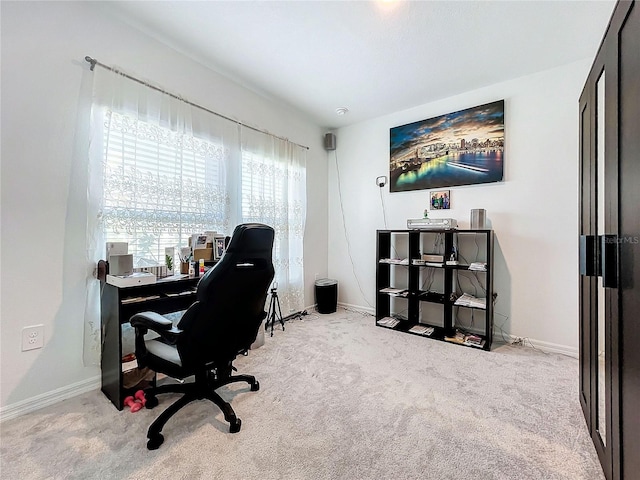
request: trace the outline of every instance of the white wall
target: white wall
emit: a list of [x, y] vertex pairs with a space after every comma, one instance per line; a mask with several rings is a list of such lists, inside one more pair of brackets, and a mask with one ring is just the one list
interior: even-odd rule
[[[308, 204], [305, 240], [305, 305], [312, 305], [314, 273], [327, 274], [327, 178], [326, 155], [322, 145], [323, 130], [297, 111], [247, 90], [97, 10], [93, 2], [2, 2], [2, 120], [1, 239], [2, 243], [1, 366], [0, 404], [4, 409], [73, 385], [94, 384], [99, 372], [97, 366], [83, 366], [83, 326], [85, 267], [84, 261], [86, 201], [81, 179], [72, 177], [74, 136], [81, 80], [87, 73], [86, 54], [104, 63], [118, 66], [218, 112], [308, 146]], [[21, 352], [21, 332], [24, 326], [42, 323], [46, 329], [44, 349]]]
[[[351, 247], [350, 253], [363, 294], [357, 284], [347, 250], [338, 194], [335, 156], [329, 152], [329, 275], [339, 281], [339, 302], [372, 308], [375, 303], [375, 230], [385, 228], [379, 188], [375, 184], [375, 177], [389, 174], [389, 128], [502, 99], [505, 99], [505, 182], [451, 188], [452, 209], [446, 212], [431, 212], [431, 217], [457, 218], [460, 228], [469, 228], [471, 208], [485, 208], [490, 225], [495, 231], [495, 265], [494, 288], [498, 294], [495, 323], [512, 335], [529, 338], [540, 346], [577, 354], [578, 325], [577, 272], [578, 199], [578, 101], [591, 61], [585, 60], [562, 67], [491, 86], [337, 130], [337, 154], [347, 235]], [[405, 229], [407, 218], [420, 218], [428, 204], [428, 190], [390, 194], [388, 185], [382, 190], [388, 228]]]

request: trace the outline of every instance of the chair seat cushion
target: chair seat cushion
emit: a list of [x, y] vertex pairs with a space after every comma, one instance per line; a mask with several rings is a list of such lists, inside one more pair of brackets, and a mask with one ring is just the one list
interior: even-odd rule
[[157, 339], [149, 340], [144, 342], [149, 353], [155, 356], [172, 363], [180, 367], [182, 366], [182, 362], [179, 356], [177, 349], [173, 346], [167, 344]]
[[165, 373], [175, 378], [184, 378], [193, 374], [192, 370], [184, 368], [177, 349], [175, 346], [169, 345], [163, 342], [159, 339], [154, 339], [150, 340], [145, 340], [145, 344], [147, 352], [145, 358], [145, 362], [152, 370]]

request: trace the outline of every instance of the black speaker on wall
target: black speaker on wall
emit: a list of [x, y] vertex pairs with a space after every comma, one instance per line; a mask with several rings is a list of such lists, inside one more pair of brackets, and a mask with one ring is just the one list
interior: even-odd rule
[[325, 150], [330, 151], [336, 150], [336, 138], [335, 134], [331, 133], [327, 133], [324, 137], [324, 146]]

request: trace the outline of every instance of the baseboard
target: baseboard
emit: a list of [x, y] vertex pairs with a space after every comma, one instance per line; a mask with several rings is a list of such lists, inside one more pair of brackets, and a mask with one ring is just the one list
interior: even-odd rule
[[371, 307], [364, 307], [359, 305], [355, 305], [342, 302], [338, 302], [337, 305], [344, 308], [354, 310], [372, 315], [375, 315], [375, 308]]
[[[512, 343], [519, 339], [524, 339], [524, 346], [531, 348], [532, 347], [548, 353], [557, 353], [575, 358], [579, 358], [578, 348], [565, 345], [553, 343], [516, 335], [513, 335], [505, 333], [504, 336], [509, 343]], [[342, 302], [338, 302], [338, 306], [359, 311], [365, 313], [375, 315], [375, 309], [373, 308], [350, 304]], [[501, 334], [496, 334], [494, 331], [494, 344], [505, 344]], [[482, 334], [482, 331], [478, 330], [476, 333]]]
[[18, 402], [0, 408], [0, 423], [38, 410], [62, 401], [93, 390], [99, 389], [101, 385], [101, 380], [100, 376], [96, 376], [70, 385]]
[[[522, 346], [538, 349], [546, 353], [554, 353], [569, 356], [575, 358], [579, 358], [579, 352], [577, 348], [565, 345], [548, 342], [515, 335], [505, 334], [506, 339], [511, 343], [521, 340], [524, 342]], [[501, 335], [494, 335], [494, 343], [499, 343], [504, 344], [504, 341], [501, 337]]]

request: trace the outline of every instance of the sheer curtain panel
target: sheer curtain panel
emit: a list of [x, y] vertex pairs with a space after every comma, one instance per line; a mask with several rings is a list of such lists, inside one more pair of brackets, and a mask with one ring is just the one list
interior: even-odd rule
[[[228, 188], [229, 168], [233, 158], [239, 158], [239, 126], [196, 108], [180, 100], [128, 79], [119, 73], [100, 68], [94, 71], [89, 172], [87, 241], [89, 260], [94, 263], [106, 256], [105, 241], [127, 241], [137, 266], [163, 264], [165, 247], [186, 246], [191, 234], [211, 230], [224, 233], [232, 230], [237, 220], [231, 201], [237, 187]], [[99, 311], [87, 314], [85, 325], [85, 362], [100, 352]], [[88, 305], [100, 305], [98, 280], [89, 286]]]
[[278, 294], [284, 316], [304, 309], [303, 241], [306, 213], [306, 154], [307, 150], [290, 142], [243, 127], [241, 133], [241, 217], [243, 222], [258, 222], [268, 224], [275, 229], [275, 240], [273, 254], [273, 261], [275, 269], [275, 280], [278, 284]]
[[[303, 242], [306, 211], [306, 149], [293, 143], [250, 128], [202, 109], [130, 79], [116, 71], [98, 67], [94, 72], [90, 121], [87, 202], [87, 261], [92, 267], [106, 256], [105, 241], [127, 241], [136, 266], [163, 264], [165, 248], [186, 246], [191, 235], [209, 230], [228, 235], [238, 223], [257, 222], [272, 226], [276, 233], [273, 260], [283, 316], [304, 309]], [[100, 357], [100, 283], [90, 274], [87, 285], [84, 357], [85, 364], [98, 364]]]

